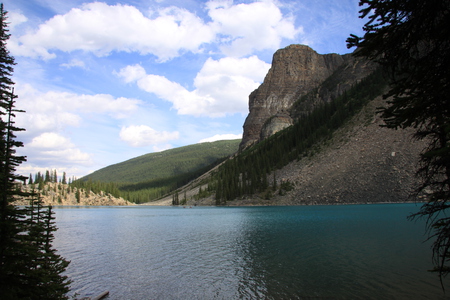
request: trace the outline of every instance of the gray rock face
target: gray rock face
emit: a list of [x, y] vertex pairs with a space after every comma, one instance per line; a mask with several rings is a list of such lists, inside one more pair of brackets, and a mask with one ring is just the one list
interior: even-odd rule
[[302, 45], [291, 45], [283, 49], [278, 50], [274, 55], [272, 65], [261, 86], [250, 94], [249, 99], [249, 108], [250, 112], [245, 121], [243, 139], [240, 146], [241, 149], [245, 148], [260, 140], [260, 136], [266, 136], [266, 134], [262, 134], [262, 129], [267, 120], [283, 110], [288, 111], [299, 98], [317, 87], [341, 65], [353, 59], [350, 55], [344, 55], [332, 54], [320, 55], [309, 47]]
[[273, 116], [267, 120], [266, 121], [262, 127], [260, 136], [260, 140], [263, 140], [272, 135], [292, 125], [293, 125], [293, 119], [292, 119], [287, 111], [282, 110], [282, 111]]

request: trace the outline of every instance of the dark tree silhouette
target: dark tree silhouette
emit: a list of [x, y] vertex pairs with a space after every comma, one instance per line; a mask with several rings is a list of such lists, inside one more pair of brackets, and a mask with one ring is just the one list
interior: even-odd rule
[[450, 258], [450, 218], [444, 214], [450, 206], [450, 51], [450, 0], [363, 0], [359, 2], [362, 7], [360, 18], [369, 18], [364, 27], [365, 34], [362, 38], [351, 34], [347, 41], [349, 47], [357, 46], [356, 55], [366, 57], [379, 63], [390, 77], [390, 90], [384, 97], [389, 99], [388, 106], [380, 111], [387, 127], [396, 129], [410, 127], [415, 129], [415, 138], [427, 141], [429, 146], [421, 153], [420, 164], [417, 174], [421, 180], [421, 185], [417, 187], [413, 196], [421, 194], [427, 195], [427, 203], [421, 207], [421, 211], [411, 217], [426, 217], [430, 236], [434, 240], [433, 249], [433, 261], [441, 279], [450, 272], [449, 262]]

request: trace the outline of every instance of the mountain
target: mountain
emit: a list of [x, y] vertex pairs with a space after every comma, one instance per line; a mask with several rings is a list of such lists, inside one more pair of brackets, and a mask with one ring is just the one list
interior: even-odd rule
[[101, 182], [130, 183], [137, 183], [155, 179], [166, 178], [192, 172], [205, 167], [215, 162], [236, 152], [237, 151], [240, 140], [227, 140], [221, 141], [201, 143], [167, 150], [160, 152], [147, 154], [119, 163], [105, 167], [86, 176], [80, 179], [83, 181], [91, 180]]
[[[293, 124], [295, 120], [302, 114], [309, 114], [320, 102], [329, 102], [347, 90], [354, 84], [374, 71], [376, 66], [361, 59], [357, 59], [350, 54], [343, 55], [335, 54], [329, 54], [321, 55], [306, 45], [291, 45], [275, 52], [273, 56], [272, 65], [262, 84], [249, 95], [249, 113], [243, 126], [244, 131], [240, 149], [244, 149]], [[298, 101], [310, 92], [314, 101]]]
[[[410, 130], [393, 130], [382, 127], [383, 123], [376, 109], [387, 104], [380, 96], [387, 90], [387, 82], [375, 64], [355, 57], [350, 54], [344, 55], [331, 54], [320, 55], [307, 46], [292, 45], [286, 48], [278, 50], [274, 55], [272, 66], [261, 86], [249, 95], [249, 114], [244, 124], [244, 133], [239, 152], [212, 171], [178, 190], [176, 195], [183, 194], [183, 205], [281, 205], [392, 202], [407, 201], [409, 193], [415, 184], [415, 169], [424, 143], [412, 140]], [[171, 196], [153, 204], [169, 204], [175, 199]]]
[[[378, 108], [386, 105], [389, 100], [381, 98], [388, 86], [382, 72], [374, 63], [350, 55], [327, 54], [321, 55], [304, 45], [293, 45], [277, 51], [274, 55], [271, 68], [260, 87], [249, 95], [249, 113], [243, 126], [244, 132], [242, 141], [233, 141], [225, 153], [216, 154], [225, 148], [225, 141], [202, 145], [194, 145], [146, 155], [98, 171], [82, 179], [87, 183], [94, 181], [122, 183], [109, 189], [111, 194], [137, 203], [159, 205], [283, 205], [399, 202], [408, 200], [408, 195], [416, 183], [415, 171], [424, 143], [411, 139], [411, 130], [393, 130], [382, 127], [383, 121], [377, 113]], [[87, 191], [99, 189], [90, 184], [83, 186]], [[231, 155], [229, 159], [219, 163], [216, 158]], [[209, 151], [216, 153], [213, 159]]]

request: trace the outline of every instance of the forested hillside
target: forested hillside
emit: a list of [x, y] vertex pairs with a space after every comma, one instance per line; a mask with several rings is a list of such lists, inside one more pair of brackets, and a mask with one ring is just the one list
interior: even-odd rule
[[223, 141], [210, 142], [191, 145], [167, 150], [160, 152], [146, 154], [132, 159], [103, 168], [80, 179], [84, 181], [90, 180], [102, 182], [131, 183], [137, 183], [148, 180], [165, 178], [180, 175], [200, 169], [213, 163], [218, 159], [228, 156], [237, 151], [240, 140], [227, 140]]
[[206, 172], [220, 162], [237, 151], [240, 140], [226, 140], [207, 143], [196, 144], [155, 153], [148, 154], [120, 163], [106, 167], [71, 183], [72, 186], [78, 188], [97, 193], [103, 192], [108, 193], [118, 198], [121, 197], [132, 202], [139, 203], [151, 201], [173, 191]]

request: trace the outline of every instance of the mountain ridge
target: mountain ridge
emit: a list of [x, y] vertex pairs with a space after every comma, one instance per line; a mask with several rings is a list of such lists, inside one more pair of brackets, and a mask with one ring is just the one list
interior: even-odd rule
[[[228, 140], [200, 143], [171, 149], [159, 152], [146, 154], [118, 163], [111, 165], [96, 171], [80, 179], [84, 181], [88, 180], [106, 182], [136, 183], [147, 180], [169, 177], [193, 171], [207, 166], [213, 163], [220, 158], [230, 155], [237, 151], [240, 140], [236, 140]], [[201, 156], [197, 155], [201, 152]]]

